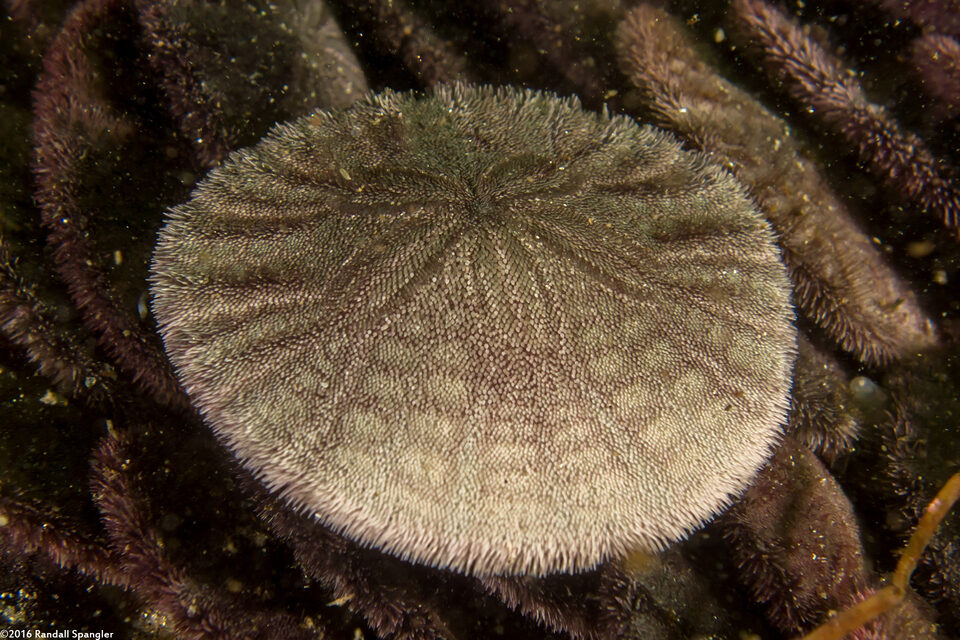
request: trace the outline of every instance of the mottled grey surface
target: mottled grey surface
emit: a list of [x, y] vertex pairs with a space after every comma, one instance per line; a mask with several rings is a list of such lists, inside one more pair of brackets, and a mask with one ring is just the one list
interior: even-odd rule
[[236, 153], [200, 185], [189, 202], [171, 211], [153, 258], [154, 311], [180, 380], [217, 434], [266, 484], [346, 535], [406, 558], [470, 573], [544, 573], [582, 569], [633, 549], [657, 549], [705, 521], [746, 484], [771, 451], [785, 414], [795, 338], [787, 279], [769, 228], [732, 177], [685, 150], [669, 135], [625, 118], [584, 112], [576, 102], [544, 93], [454, 85], [423, 96], [390, 92], [367, 98], [344, 112], [324, 112], [278, 127], [257, 146]]

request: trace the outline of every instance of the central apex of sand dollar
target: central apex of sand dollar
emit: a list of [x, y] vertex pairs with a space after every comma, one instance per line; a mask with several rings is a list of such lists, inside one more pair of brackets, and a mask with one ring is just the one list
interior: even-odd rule
[[268, 486], [331, 527], [360, 542], [414, 561], [474, 574], [538, 574], [585, 569], [634, 549], [657, 550], [703, 523], [748, 483], [770, 452], [785, 416], [795, 338], [786, 275], [770, 230], [734, 179], [696, 154], [684, 151], [670, 135], [623, 117], [583, 111], [576, 101], [545, 93], [457, 84], [423, 94], [389, 92], [370, 96], [345, 111], [323, 112], [277, 127], [256, 146], [235, 153], [199, 185], [189, 202], [170, 211], [151, 265], [154, 308], [171, 359], [187, 392], [221, 440]]

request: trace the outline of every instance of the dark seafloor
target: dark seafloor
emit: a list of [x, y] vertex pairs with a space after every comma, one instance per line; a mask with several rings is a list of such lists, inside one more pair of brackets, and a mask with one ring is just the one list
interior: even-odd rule
[[[321, 50], [356, 53], [363, 76], [373, 90], [420, 88], [454, 78], [548, 89], [673, 129], [685, 144], [723, 155], [715, 141], [751, 135], [731, 128], [707, 135], [665, 112], [663, 95], [630, 74], [622, 20], [636, 3], [495, 1], [463, 6], [439, 2], [330, 2], [346, 39], [328, 48], [288, 24], [313, 25], [319, 2], [88, 1], [76, 3], [8, 0], [0, 34], [0, 259], [3, 269], [0, 318], [0, 628], [20, 632], [111, 632], [113, 637], [375, 637], [378, 625], [400, 637], [535, 637], [768, 638], [793, 637], [826, 615], [807, 592], [844, 586], [803, 576], [812, 522], [831, 522], [864, 548], [864, 579], [872, 586], [888, 571], [919, 513], [939, 485], [960, 468], [960, 411], [957, 201], [922, 198], [931, 190], [892, 168], [856, 138], [864, 128], [831, 102], [802, 97], [788, 79], [764, 71], [763, 56], [776, 51], [745, 34], [746, 24], [727, 3], [662, 3], [693, 40], [657, 44], [685, 47], [787, 123], [790, 137], [859, 226], [858, 232], [915, 295], [917, 310], [936, 325], [937, 336], [918, 358], [893, 329], [835, 322], [824, 305], [800, 308], [798, 325], [804, 335], [789, 433], [804, 447], [815, 449], [843, 490], [827, 496], [777, 480], [762, 500], [748, 501], [642, 569], [619, 591], [603, 571], [518, 592], [522, 615], [501, 603], [510, 596], [431, 574], [426, 593], [411, 585], [401, 563], [331, 543], [290, 541], [257, 516], [277, 508], [236, 477], [234, 465], [165, 377], [146, 297], [147, 267], [164, 209], [185, 200], [191, 188], [227, 152], [256, 142], [272, 124], [306, 113], [320, 101], [342, 107], [360, 92], [359, 82], [310, 66]], [[812, 40], [839, 51], [872, 103], [885, 106], [887, 120], [918, 136], [948, 193], [958, 190], [954, 167], [960, 162], [960, 66], [930, 69], [928, 59], [949, 60], [960, 27], [936, 16], [960, 16], [957, 2], [921, 2], [922, 12], [879, 0], [872, 2], [791, 2], [780, 5]], [[910, 621], [878, 626], [860, 637], [960, 637], [960, 519], [953, 513], [914, 579]], [[648, 73], [685, 100], [680, 70], [668, 66]], [[780, 536], [770, 502], [806, 518]], [[829, 551], [852, 564], [820, 567], [827, 575], [852, 569], [859, 552], [839, 544]], [[73, 92], [86, 108], [61, 119], [62, 91]], [[784, 188], [816, 201], [806, 182], [783, 175]], [[825, 282], [824, 271], [797, 275], [798, 288]], [[310, 552], [351, 558], [349, 565], [311, 560]], [[878, 353], [848, 334], [880, 335]], [[837, 247], [851, 261], [861, 260], [854, 242]], [[400, 606], [385, 612], [375, 602], [384, 593]], [[769, 540], [739, 525], [753, 519]], [[891, 142], [883, 153], [913, 157]], [[768, 187], [740, 176], [758, 196]], [[880, 388], [873, 396], [861, 392], [868, 378]], [[811, 485], [833, 483], [813, 469]], [[773, 156], [755, 162], [781, 167]]]

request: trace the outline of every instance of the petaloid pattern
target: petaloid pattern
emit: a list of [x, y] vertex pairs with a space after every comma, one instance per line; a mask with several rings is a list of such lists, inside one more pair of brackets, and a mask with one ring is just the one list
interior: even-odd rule
[[787, 278], [770, 230], [735, 180], [665, 134], [624, 117], [584, 112], [576, 101], [545, 93], [455, 84], [421, 94], [388, 92], [366, 98], [345, 111], [323, 112], [277, 127], [255, 147], [234, 153], [197, 188], [189, 202], [170, 211], [153, 259], [154, 308], [168, 353], [185, 388], [219, 436], [268, 487], [348, 536], [410, 560], [475, 574], [546, 573], [584, 569], [631, 549], [658, 549], [698, 526], [745, 486], [769, 454], [785, 416], [795, 338]]

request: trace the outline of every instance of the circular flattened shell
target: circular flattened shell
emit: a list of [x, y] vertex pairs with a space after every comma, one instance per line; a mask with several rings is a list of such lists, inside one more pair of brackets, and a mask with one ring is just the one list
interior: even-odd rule
[[670, 135], [623, 117], [585, 112], [576, 101], [544, 93], [455, 85], [427, 94], [384, 92], [340, 112], [323, 112], [277, 127], [255, 147], [236, 152], [198, 187], [189, 202], [170, 211], [151, 266], [155, 310], [167, 350], [185, 388], [222, 441], [271, 488], [341, 533], [404, 558], [473, 574], [537, 574], [584, 569], [632, 549], [658, 549], [706, 521], [749, 482], [776, 442], [787, 405], [795, 337], [786, 274], [768, 226], [730, 175], [680, 147]]

